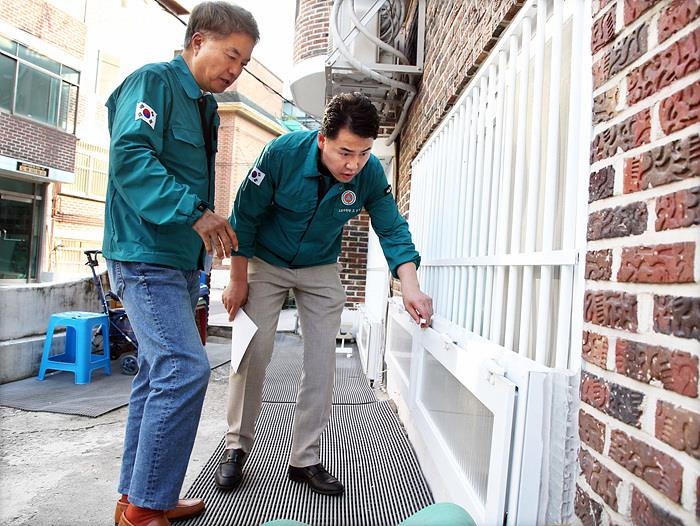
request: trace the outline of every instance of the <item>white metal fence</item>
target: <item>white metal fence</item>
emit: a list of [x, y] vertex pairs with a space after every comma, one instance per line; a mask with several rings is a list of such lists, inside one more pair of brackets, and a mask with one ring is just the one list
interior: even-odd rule
[[589, 39], [584, 37], [588, 2], [577, 0], [547, 0], [527, 3], [450, 113], [425, 144], [412, 164], [411, 228], [423, 257], [420, 281], [434, 299], [436, 313], [460, 326], [546, 366], [564, 368], [576, 366], [580, 347], [581, 293], [578, 289], [579, 252], [583, 242], [580, 215], [586, 204], [587, 172], [583, 173], [590, 132], [590, 102], [581, 98], [589, 95], [590, 68], [582, 67], [582, 57], [590, 56]]

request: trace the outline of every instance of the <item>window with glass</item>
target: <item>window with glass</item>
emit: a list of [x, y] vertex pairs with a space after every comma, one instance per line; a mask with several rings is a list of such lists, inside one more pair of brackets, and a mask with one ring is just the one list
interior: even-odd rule
[[0, 109], [18, 114], [74, 134], [80, 76], [79, 72], [19, 43], [0, 35]]
[[38, 257], [40, 242], [40, 223], [39, 219], [43, 213], [43, 200], [41, 194], [41, 185], [37, 184], [0, 178], [0, 281], [9, 280], [19, 280], [26, 281], [36, 278], [38, 269]]

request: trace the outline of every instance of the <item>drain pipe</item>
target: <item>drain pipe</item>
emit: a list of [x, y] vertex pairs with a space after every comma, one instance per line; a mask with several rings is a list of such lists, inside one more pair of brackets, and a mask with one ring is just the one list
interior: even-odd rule
[[402, 108], [400, 116], [392, 133], [386, 141], [386, 145], [391, 145], [400, 132], [407, 116], [407, 111], [417, 92], [416, 88], [410, 84], [404, 82], [398, 81], [372, 70], [353, 57], [351, 53], [343, 41], [338, 26], [338, 20], [341, 4], [346, 0], [335, 0], [332, 7], [330, 28], [333, 40], [336, 44], [338, 49], [341, 54], [353, 68], [376, 81], [394, 88], [406, 91], [408, 94]]

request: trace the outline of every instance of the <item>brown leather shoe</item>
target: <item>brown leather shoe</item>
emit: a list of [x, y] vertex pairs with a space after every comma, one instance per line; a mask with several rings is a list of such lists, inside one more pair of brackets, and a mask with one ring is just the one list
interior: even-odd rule
[[[198, 498], [178, 500], [176, 507], [166, 512], [166, 518], [172, 521], [188, 519], [197, 515], [203, 512], [205, 508], [205, 504], [203, 499]], [[117, 501], [114, 517], [115, 521], [115, 524], [118, 524], [123, 514], [126, 510], [128, 504], [121, 501]]]
[[[154, 518], [146, 524], [141, 526], [170, 526], [171, 524], [167, 518], [165, 513], [159, 517]], [[122, 514], [120, 519], [117, 526], [135, 526], [126, 518], [125, 514]]]

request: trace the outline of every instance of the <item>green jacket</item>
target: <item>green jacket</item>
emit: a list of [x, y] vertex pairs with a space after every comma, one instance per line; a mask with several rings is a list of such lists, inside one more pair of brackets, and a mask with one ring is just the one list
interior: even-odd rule
[[104, 257], [115, 260], [161, 264], [185, 270], [201, 269], [204, 253], [202, 240], [191, 226], [203, 213], [197, 207], [203, 201], [211, 204], [214, 200], [214, 161], [219, 120], [216, 103], [211, 95], [206, 96], [205, 114], [211, 128], [212, 146], [208, 162], [202, 130], [198, 101], [202, 93], [183, 58], [179, 56], [170, 62], [146, 65], [129, 75], [107, 100], [109, 132], [111, 136], [103, 247]]
[[319, 181], [317, 131], [300, 131], [286, 134], [272, 140], [263, 150], [238, 191], [230, 219], [238, 238], [239, 250], [233, 254], [248, 257], [256, 256], [273, 265], [289, 268], [300, 268], [335, 263], [340, 253], [343, 226], [364, 209], [368, 210], [372, 226], [378, 237], [392, 274], [396, 275], [396, 267], [411, 260], [418, 266], [421, 259], [413, 244], [407, 223], [398, 210], [380, 162], [373, 154], [362, 170], [350, 183], [335, 182], [319, 203], [318, 198]]

